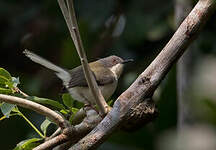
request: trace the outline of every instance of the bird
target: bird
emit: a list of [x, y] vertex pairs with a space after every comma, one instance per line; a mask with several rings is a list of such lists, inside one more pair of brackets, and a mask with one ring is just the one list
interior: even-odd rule
[[[93, 105], [95, 104], [95, 100], [88, 86], [82, 66], [75, 67], [74, 69], [70, 70], [60, 67], [47, 60], [36, 54], [28, 50], [24, 50], [23, 53], [34, 62], [39, 64], [53, 71], [62, 81], [64, 86], [67, 90], [73, 99], [74, 99], [87, 105]], [[107, 57], [96, 60], [98, 61], [90, 62], [89, 64], [90, 70], [91, 70], [96, 81], [100, 89], [102, 94], [105, 99], [106, 100], [112, 96], [116, 89], [118, 83], [118, 79], [119, 79], [122, 73], [124, 66], [124, 64], [133, 61], [132, 59], [127, 59], [123, 60], [123, 59], [117, 56], [113, 55]]]

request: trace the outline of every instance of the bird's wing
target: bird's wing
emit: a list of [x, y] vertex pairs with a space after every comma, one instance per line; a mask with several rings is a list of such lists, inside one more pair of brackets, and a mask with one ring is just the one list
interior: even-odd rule
[[69, 71], [71, 75], [71, 79], [69, 83], [68, 88], [76, 87], [77, 86], [81, 86], [83, 87], [88, 86], [87, 82], [85, 78], [84, 72], [83, 71], [82, 66], [79, 66], [75, 68], [70, 71]]
[[[115, 81], [115, 77], [112, 72], [108, 69], [104, 69], [99, 67], [97, 67], [97, 70], [93, 69], [91, 69], [93, 74], [94, 78], [95, 76], [96, 81], [99, 86], [107, 84], [112, 83]], [[86, 80], [85, 77], [82, 67], [83, 66], [79, 66], [70, 71], [71, 77], [71, 79], [69, 83], [68, 88], [70, 88], [78, 86], [87, 87], [88, 85]], [[91, 68], [91, 64], [90, 67]]]
[[98, 85], [104, 85], [112, 83], [116, 80], [115, 77], [115, 76], [111, 70], [104, 68], [98, 67], [97, 70], [94, 71], [94, 76], [95, 74], [96, 80]]

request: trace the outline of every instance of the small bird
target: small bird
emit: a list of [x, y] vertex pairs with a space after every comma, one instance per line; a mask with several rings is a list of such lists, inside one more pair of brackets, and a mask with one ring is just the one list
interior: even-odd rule
[[[56, 75], [63, 81], [63, 85], [64, 85], [72, 97], [73, 98], [78, 101], [88, 105], [94, 105], [95, 101], [90, 89], [88, 87], [87, 81], [86, 81], [82, 66], [79, 66], [71, 70], [64, 69], [37, 55], [27, 50], [24, 50], [23, 53], [33, 61], [55, 72]], [[113, 55], [108, 57], [100, 59], [96, 61], [89, 63], [90, 70], [91, 70], [101, 91], [102, 94], [106, 100], [113, 94], [116, 89], [120, 75], [122, 74], [124, 64], [132, 61], [134, 60], [130, 59], [124, 60], [117, 56]]]

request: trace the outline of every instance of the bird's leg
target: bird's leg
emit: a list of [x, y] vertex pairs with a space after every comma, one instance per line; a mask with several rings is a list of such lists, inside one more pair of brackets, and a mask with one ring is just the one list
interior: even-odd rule
[[99, 114], [98, 110], [97, 109], [94, 105], [90, 103], [86, 103], [85, 105], [84, 103], [84, 111], [86, 107], [87, 110], [88, 108], [88, 107], [94, 110]]
[[99, 114], [99, 113], [94, 104], [89, 101], [88, 98], [84, 97], [86, 96], [84, 95], [81, 96], [85, 99], [84, 109], [88, 107], [89, 107], [94, 110]]

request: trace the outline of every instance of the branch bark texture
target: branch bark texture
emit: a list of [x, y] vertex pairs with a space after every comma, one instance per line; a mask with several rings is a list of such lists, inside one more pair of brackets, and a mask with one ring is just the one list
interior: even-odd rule
[[88, 61], [85, 52], [84, 48], [79, 31], [76, 18], [73, 4], [73, 0], [67, 0], [67, 7], [64, 0], [58, 0], [59, 5], [61, 9], [67, 25], [74, 43], [77, 51], [80, 58], [83, 69], [88, 86], [91, 91], [93, 96], [95, 99], [95, 103], [97, 104], [102, 115], [104, 115], [106, 114], [108, 110], [108, 106], [100, 90], [92, 73], [88, 64]]
[[171, 67], [180, 57], [193, 40], [195, 39], [201, 28], [206, 22], [211, 13], [214, 9], [215, 5], [215, 0], [199, 0], [198, 2], [191, 12], [186, 18], [183, 22], [170, 40], [155, 59], [149, 66], [136, 80], [124, 93], [122, 93], [115, 103], [112, 110], [108, 113], [106, 117], [101, 121], [99, 125], [92, 130], [89, 134], [72, 147], [71, 146], [70, 150], [81, 150], [92, 149], [100, 145], [106, 138], [109, 135], [118, 127], [125, 118], [126, 115], [131, 108], [134, 107], [147, 98], [152, 96], [153, 93], [159, 84], [164, 78], [166, 74], [167, 74]]
[[34, 111], [49, 118], [55, 122], [61, 129], [64, 129], [70, 126], [69, 122], [67, 121], [60, 115], [54, 111], [44, 106], [37, 103], [33, 102], [32, 101], [17, 97], [13, 96], [6, 95], [2, 94], [0, 94], [0, 101], [7, 102], [5, 103], [15, 104], [24, 108], [26, 108]]
[[64, 142], [68, 140], [69, 136], [64, 134], [64, 133], [61, 134], [47, 141], [42, 144], [41, 144], [32, 150], [45, 150], [50, 149], [58, 145], [63, 143]]

